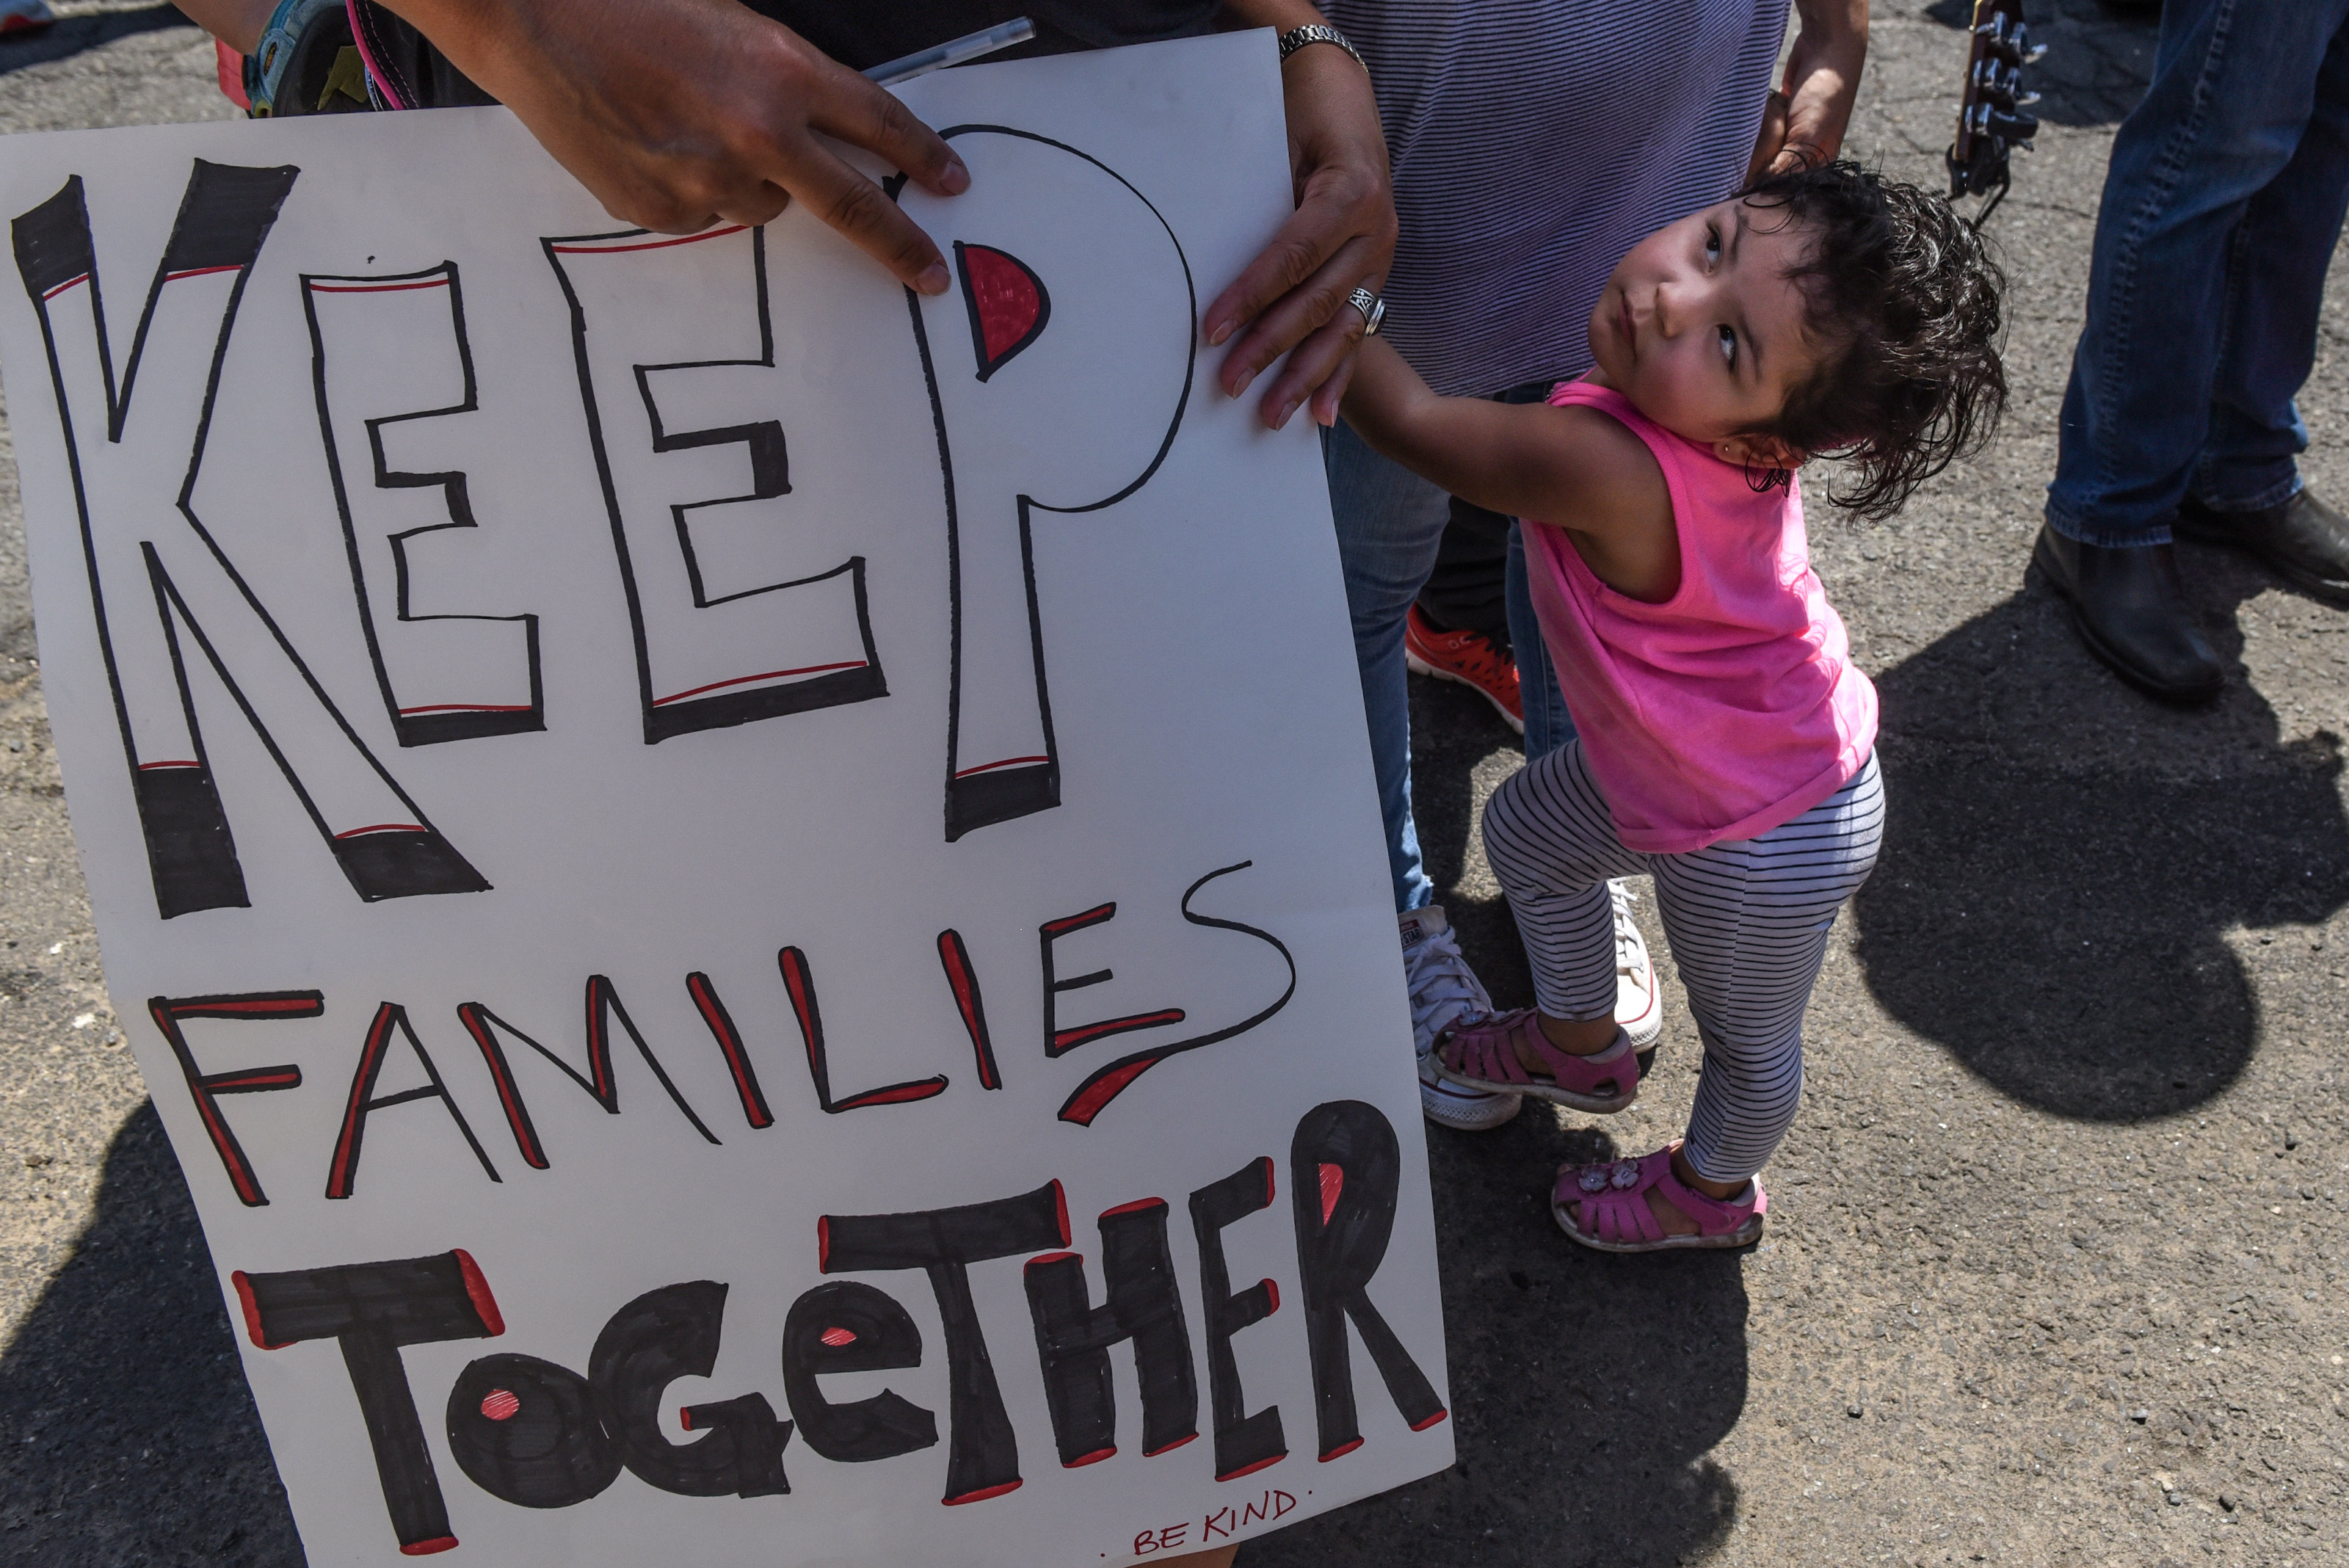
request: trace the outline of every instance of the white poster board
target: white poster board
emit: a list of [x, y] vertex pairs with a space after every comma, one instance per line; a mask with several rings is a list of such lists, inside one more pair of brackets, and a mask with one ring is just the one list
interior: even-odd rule
[[369, 1564], [448, 1550], [502, 1568], [697, 1564], [1099, 1565], [1222, 1545], [1441, 1469], [1452, 1459], [1425, 1162], [1360, 699], [1314, 436], [1267, 433], [1213, 388], [1191, 324], [1288, 208], [1278, 68], [1260, 34], [945, 73], [905, 92], [974, 171], [967, 196], [902, 199], [957, 261], [957, 288], [919, 302], [804, 213], [682, 240], [619, 230], [502, 110], [449, 111], [11, 138], [0, 175], [22, 287], [0, 288], [0, 346], [25, 497], [45, 684], [114, 998], [192, 1189], [310, 1561]]

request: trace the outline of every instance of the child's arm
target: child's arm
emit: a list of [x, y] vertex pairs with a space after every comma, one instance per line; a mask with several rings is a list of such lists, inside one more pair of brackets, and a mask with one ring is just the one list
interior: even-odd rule
[[1599, 543], [1671, 534], [1671, 502], [1661, 469], [1644, 442], [1618, 421], [1585, 408], [1503, 404], [1488, 400], [1437, 397], [1391, 346], [1375, 338], [1365, 343], [1342, 408], [1345, 419], [1372, 448], [1453, 494], [1492, 511], [1571, 529]]

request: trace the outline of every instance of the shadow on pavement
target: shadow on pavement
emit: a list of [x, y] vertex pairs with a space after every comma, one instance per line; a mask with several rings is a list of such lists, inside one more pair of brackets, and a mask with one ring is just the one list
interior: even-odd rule
[[195, 24], [171, 4], [156, 4], [133, 10], [109, 11], [60, 18], [43, 33], [16, 36], [0, 44], [0, 77], [30, 67], [66, 58], [133, 35], [173, 28], [193, 28]]
[[1413, 1561], [1513, 1568], [1646, 1568], [1694, 1561], [1724, 1542], [1736, 1519], [1737, 1489], [1708, 1454], [1734, 1427], [1746, 1402], [1746, 1302], [1741, 1254], [1718, 1252], [1619, 1258], [1578, 1250], [1557, 1234], [1544, 1199], [1557, 1164], [1610, 1158], [1619, 1151], [1601, 1130], [1561, 1127], [1537, 1106], [1503, 1129], [1469, 1136], [1429, 1129], [1458, 1465], [1452, 1470], [1247, 1545], [1238, 1568], [1327, 1568], [1350, 1563]]
[[2326, 732], [2286, 743], [2271, 709], [2245, 681], [2235, 607], [2272, 584], [2240, 556], [2181, 547], [2181, 560], [2215, 645], [2231, 669], [2229, 695], [2201, 713], [2165, 710], [2123, 687], [2080, 648], [2059, 603], [2038, 584], [1904, 661], [1880, 680], [1889, 818], [1884, 857], [1854, 904], [1858, 954], [1873, 993], [1903, 1023], [1940, 1045], [1998, 1089], [2040, 1110], [2095, 1121], [2134, 1121], [2178, 1113], [2210, 1100], [2247, 1069], [2261, 1027], [2257, 997], [2225, 934], [2240, 928], [2321, 922], [2349, 901], [2349, 826], [2341, 803], [2342, 739]]
[[305, 1562], [242, 1370], [191, 1201], [151, 1104], [127, 1121], [109, 1150], [93, 1224], [0, 1358], [0, 1562], [26, 1568], [294, 1568]]

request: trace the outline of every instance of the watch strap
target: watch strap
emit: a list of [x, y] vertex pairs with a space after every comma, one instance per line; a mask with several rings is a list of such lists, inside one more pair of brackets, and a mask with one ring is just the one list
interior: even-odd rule
[[1329, 44], [1342, 49], [1368, 72], [1369, 67], [1359, 50], [1339, 30], [1325, 25], [1310, 25], [1293, 28], [1280, 35], [1278, 40], [1279, 58], [1284, 61], [1299, 50], [1315, 44]]

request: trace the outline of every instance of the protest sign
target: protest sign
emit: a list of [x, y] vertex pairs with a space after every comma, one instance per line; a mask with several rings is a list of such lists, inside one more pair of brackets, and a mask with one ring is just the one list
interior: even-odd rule
[[114, 998], [191, 1188], [310, 1560], [360, 1564], [447, 1551], [504, 1568], [644, 1564], [1115, 1564], [1236, 1542], [1448, 1465], [1441, 1324], [1409, 1030], [1346, 616], [1313, 434], [1265, 432], [1214, 388], [1192, 324], [1288, 210], [1280, 87], [1265, 34], [948, 72], [905, 90], [974, 171], [962, 198], [895, 192], [954, 259], [949, 294], [919, 300], [804, 213], [678, 239], [616, 225], [499, 109], [367, 116], [16, 138], [0, 170], [21, 288], [0, 290], [0, 345], [25, 498], [45, 686]]

